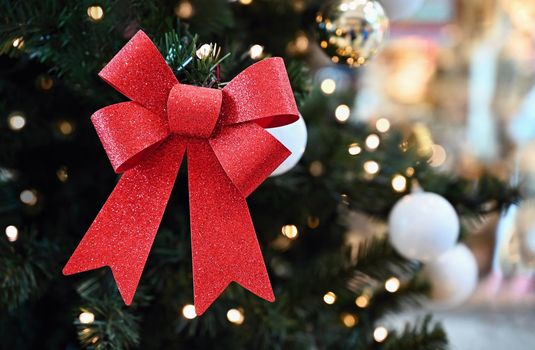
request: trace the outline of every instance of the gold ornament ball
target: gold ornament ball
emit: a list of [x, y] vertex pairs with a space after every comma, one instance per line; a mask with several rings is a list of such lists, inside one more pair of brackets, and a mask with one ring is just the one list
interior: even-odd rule
[[318, 38], [320, 46], [331, 58], [334, 63], [344, 63], [352, 67], [357, 67], [363, 65], [377, 53], [388, 35], [389, 27], [389, 21], [381, 4], [374, 0], [337, 0], [328, 2], [316, 17], [318, 32]]

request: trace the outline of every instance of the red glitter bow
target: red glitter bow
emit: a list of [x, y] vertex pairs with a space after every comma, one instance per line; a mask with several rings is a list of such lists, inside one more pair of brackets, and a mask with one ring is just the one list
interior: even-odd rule
[[223, 291], [233, 280], [265, 300], [274, 301], [274, 296], [245, 198], [252, 193], [291, 153], [263, 128], [287, 125], [298, 119], [298, 112], [283, 61], [279, 58], [266, 59], [247, 68], [221, 90], [180, 84], [153, 43], [143, 32], [139, 31], [98, 75], [131, 100], [100, 109], [91, 118], [115, 171], [123, 175], [63, 270], [66, 275], [109, 266], [125, 303], [131, 303], [176, 178], [184, 154], [187, 149], [194, 293], [196, 312], [201, 315]]

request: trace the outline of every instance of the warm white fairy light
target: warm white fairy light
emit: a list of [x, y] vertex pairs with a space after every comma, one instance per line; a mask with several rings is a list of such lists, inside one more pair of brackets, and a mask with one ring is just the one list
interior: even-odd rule
[[358, 320], [357, 316], [349, 313], [345, 313], [341, 315], [342, 322], [347, 328], [351, 328], [355, 326], [357, 324]]
[[435, 167], [439, 167], [441, 166], [446, 162], [447, 156], [446, 150], [442, 146], [437, 144], [433, 144], [431, 147], [432, 153], [431, 157], [428, 162], [429, 162], [430, 166]]
[[22, 49], [24, 45], [24, 41], [23, 37], [19, 37], [15, 39], [14, 39], [12, 43], [13, 48]]
[[249, 55], [253, 60], [257, 60], [261, 58], [264, 52], [264, 48], [262, 45], [256, 44], [254, 45], [252, 45], [249, 50]]
[[374, 329], [373, 336], [375, 340], [376, 341], [380, 343], [384, 341], [388, 336], [388, 330], [384, 327], [380, 326]]
[[380, 170], [380, 168], [379, 164], [375, 161], [366, 161], [363, 165], [363, 167], [366, 173], [373, 175], [377, 174]]
[[209, 44], [203, 44], [196, 52], [196, 56], [200, 59], [204, 59], [210, 56], [210, 55], [212, 51], [212, 46]]
[[232, 308], [234, 309], [229, 309], [227, 313], [227, 317], [228, 321], [235, 324], [240, 325], [244, 322], [244, 315], [242, 311], [238, 309]]
[[66, 120], [60, 120], [58, 123], [58, 128], [60, 133], [66, 136], [71, 135], [74, 131], [74, 125], [70, 122]]
[[239, 2], [243, 5], [249, 5], [251, 4], [253, 0], [239, 0]]
[[346, 122], [349, 118], [351, 113], [350, 107], [344, 104], [342, 104], [338, 106], [335, 111], [335, 116], [338, 121], [342, 123]]
[[379, 136], [375, 134], [370, 134], [366, 139], [365, 144], [366, 142], [366, 147], [371, 150], [374, 150], [378, 148], [381, 142]]
[[323, 93], [329, 95], [334, 93], [336, 89], [336, 83], [333, 79], [327, 78], [328, 79], [324, 79], [321, 83], [320, 88]]
[[87, 311], [83, 311], [85, 312], [80, 313], [79, 318], [80, 323], [85, 324], [90, 324], [94, 322], [95, 320], [95, 315], [92, 313]]
[[369, 303], [369, 299], [368, 296], [364, 295], [360, 295], [362, 296], [358, 296], [355, 300], [355, 304], [360, 308], [365, 308], [367, 307]]
[[34, 206], [37, 202], [38, 201], [36, 193], [34, 190], [25, 190], [21, 192], [20, 196], [20, 200], [25, 204], [30, 206]]
[[378, 119], [376, 123], [376, 128], [379, 132], [384, 133], [388, 131], [390, 129], [391, 125], [388, 119], [384, 118], [380, 118], [382, 119]]
[[330, 291], [323, 296], [323, 298], [324, 302], [329, 305], [331, 305], [335, 303], [336, 299], [336, 294]]
[[182, 314], [185, 318], [190, 320], [196, 318], [197, 316], [195, 308], [195, 306], [191, 304], [186, 304], [182, 309]]
[[87, 9], [87, 14], [92, 21], [100, 21], [103, 17], [104, 16], [104, 12], [101, 6], [95, 5], [93, 6], [89, 6]]
[[298, 228], [294, 225], [284, 225], [281, 230], [282, 234], [288, 238], [291, 239], [296, 239], [298, 235]]
[[396, 174], [392, 179], [391, 183], [392, 187], [396, 192], [400, 192], [400, 193], [405, 191], [407, 187], [407, 180], [404, 175]]
[[362, 149], [358, 143], [353, 143], [349, 145], [348, 149], [348, 153], [351, 155], [357, 155], [361, 153], [362, 151]]
[[8, 125], [11, 130], [18, 131], [24, 128], [26, 124], [26, 119], [24, 115], [20, 112], [12, 112], [8, 117]]
[[182, 19], [188, 19], [193, 16], [194, 10], [193, 5], [188, 1], [181, 1], [175, 8], [175, 15]]
[[400, 281], [399, 279], [395, 277], [390, 277], [385, 283], [385, 288], [388, 292], [393, 293], [397, 292], [399, 290], [400, 286]]
[[13, 242], [15, 242], [18, 238], [18, 236], [19, 232], [17, 227], [13, 225], [10, 225], [6, 227], [5, 231], [8, 241]]

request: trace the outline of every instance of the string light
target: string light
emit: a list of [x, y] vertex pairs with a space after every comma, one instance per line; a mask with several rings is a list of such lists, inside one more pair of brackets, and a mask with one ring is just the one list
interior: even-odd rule
[[180, 18], [183, 19], [187, 19], [191, 18], [194, 12], [194, 9], [190, 1], [181, 1], [175, 8], [175, 15]]
[[327, 48], [328, 46], [328, 42], [324, 40], [320, 42], [321, 49], [322, 48]]
[[74, 125], [70, 122], [66, 120], [62, 120], [58, 122], [58, 128], [61, 134], [65, 135], [66, 136], [71, 135], [74, 131]]
[[89, 6], [87, 9], [87, 14], [88, 16], [91, 20], [96, 22], [101, 20], [103, 18], [104, 14], [104, 12], [101, 6], [95, 5], [93, 6]]
[[319, 161], [312, 161], [309, 167], [309, 171], [312, 176], [317, 177], [321, 176], [323, 174], [324, 170], [323, 164]]
[[336, 89], [336, 83], [333, 79], [327, 78], [321, 82], [320, 88], [323, 93], [329, 95], [334, 93]]
[[12, 112], [8, 117], [8, 125], [11, 130], [18, 131], [24, 128], [26, 124], [26, 119], [24, 115], [20, 112]]
[[371, 134], [367, 137], [365, 142], [368, 149], [373, 150], [377, 149], [379, 146], [381, 141], [380, 140], [379, 136], [375, 134]]
[[281, 230], [283, 235], [290, 239], [296, 239], [298, 235], [298, 230], [296, 226], [294, 225], [284, 225]]
[[210, 55], [212, 51], [212, 46], [209, 44], [203, 44], [196, 52], [196, 56], [200, 59], [204, 59], [210, 56]]
[[185, 318], [190, 320], [196, 318], [197, 316], [196, 311], [194, 305], [190, 304], [186, 304], [182, 309], [182, 314]]
[[243, 5], [250, 5], [252, 2], [252, 0], [239, 0], [239, 2]]
[[344, 104], [342, 104], [338, 106], [335, 111], [335, 116], [338, 121], [342, 123], [346, 122], [349, 118], [351, 113], [350, 107]]
[[357, 155], [361, 153], [362, 151], [362, 149], [358, 143], [353, 143], [349, 145], [348, 149], [348, 153], [351, 155]]
[[25, 190], [21, 192], [20, 196], [20, 200], [25, 204], [31, 206], [33, 206], [38, 203], [36, 202], [38, 201], [37, 196], [35, 190]]
[[392, 187], [396, 192], [400, 192], [400, 193], [405, 191], [407, 187], [407, 180], [403, 175], [397, 174], [392, 179], [391, 183]]
[[380, 171], [380, 167], [378, 163], [375, 161], [366, 161], [363, 166], [365, 172], [371, 175], [375, 175], [376, 174]]
[[445, 162], [447, 158], [447, 154], [445, 149], [441, 145], [435, 144], [434, 143], [431, 147], [432, 154], [428, 162], [431, 167], [438, 167], [442, 166]]
[[296, 51], [301, 54], [302, 54], [308, 51], [309, 45], [309, 40], [307, 36], [303, 33], [300, 33], [296, 38], [294, 43]]
[[12, 43], [13, 48], [22, 49], [24, 45], [24, 41], [23, 37], [19, 37], [15, 39], [14, 39]]
[[415, 171], [416, 170], [412, 167], [408, 167], [406, 170], [406, 174], [408, 177], [412, 177], [414, 175]]
[[264, 51], [264, 47], [258, 44], [257, 44], [250, 46], [249, 53], [251, 59], [256, 60], [260, 59], [262, 56]]
[[390, 129], [391, 125], [387, 118], [382, 118], [376, 121], [376, 128], [379, 132], [384, 133], [388, 131]]
[[358, 296], [355, 300], [355, 304], [360, 308], [366, 308], [369, 304], [369, 300], [368, 296], [364, 295], [360, 295], [362, 296]]
[[6, 226], [5, 233], [9, 242], [15, 242], [18, 238], [19, 231], [18, 231], [17, 227], [13, 225]]
[[228, 321], [237, 325], [241, 325], [244, 321], [244, 315], [242, 311], [238, 309], [232, 308], [234, 309], [229, 309], [227, 313], [227, 317]]
[[312, 216], [308, 216], [307, 221], [307, 226], [312, 229], [318, 228], [320, 224], [320, 220], [318, 217]]
[[46, 91], [51, 89], [52, 88], [54, 84], [54, 80], [48, 75], [46, 74], [42, 74], [37, 77], [37, 81], [38, 87], [42, 90]]
[[323, 296], [323, 298], [324, 302], [329, 305], [331, 305], [335, 303], [336, 299], [336, 294], [330, 291]]
[[79, 319], [80, 323], [85, 324], [90, 324], [94, 322], [95, 320], [95, 316], [93, 313], [86, 311], [81, 313], [80, 312]]
[[357, 324], [358, 320], [358, 319], [355, 315], [348, 313], [343, 313], [341, 316], [342, 323], [348, 328], [352, 328], [353, 327]]
[[67, 182], [69, 176], [68, 172], [68, 168], [66, 166], [62, 166], [61, 168], [57, 170], [56, 174], [59, 181], [64, 183]]
[[395, 277], [390, 277], [385, 283], [385, 288], [388, 292], [393, 293], [397, 292], [399, 290], [400, 286], [400, 280]]
[[339, 58], [337, 56], [333, 56], [331, 59], [332, 62], [335, 63], [339, 63]]
[[384, 327], [381, 326], [374, 329], [373, 336], [376, 342], [381, 343], [388, 337], [388, 330]]

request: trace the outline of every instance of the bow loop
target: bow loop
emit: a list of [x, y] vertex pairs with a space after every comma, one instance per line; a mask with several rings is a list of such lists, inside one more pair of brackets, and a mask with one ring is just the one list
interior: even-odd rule
[[117, 173], [121, 173], [137, 165], [143, 158], [163, 141], [169, 134], [169, 128], [166, 118], [152, 112], [135, 102], [123, 102], [106, 107], [99, 110], [92, 115], [91, 119], [99, 137], [114, 169]]
[[298, 111], [286, 71], [283, 58], [269, 58], [254, 64], [247, 68], [235, 77], [223, 90], [222, 124], [227, 125], [253, 121], [265, 128], [283, 126], [298, 120]]

